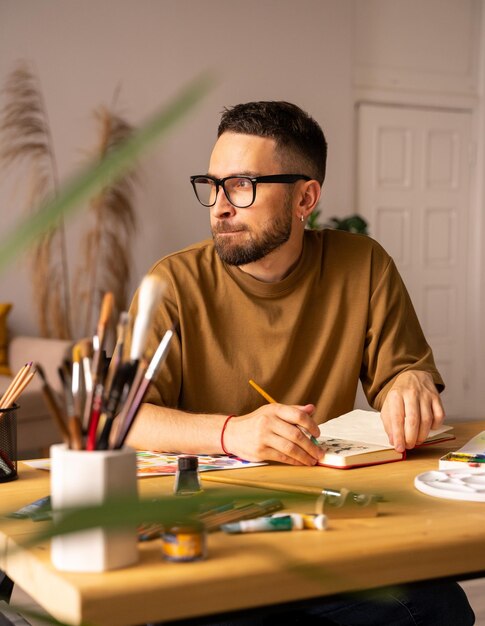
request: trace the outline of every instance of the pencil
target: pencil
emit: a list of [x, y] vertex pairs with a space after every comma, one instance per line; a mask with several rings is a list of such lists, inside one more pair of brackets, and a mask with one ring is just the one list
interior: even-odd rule
[[[263, 397], [270, 403], [276, 403], [276, 401], [259, 386], [254, 380], [250, 379], [249, 384]], [[316, 445], [321, 446], [320, 442], [313, 436], [309, 435], [310, 440]], [[308, 434], [298, 425], [296, 426], [306, 434]]]
[[23, 391], [31, 381], [34, 376], [36, 372], [35, 369], [31, 372], [32, 365], [32, 361], [23, 368], [20, 376], [18, 376], [16, 384], [11, 388], [9, 393], [4, 395], [0, 404], [3, 405], [1, 408], [9, 408], [14, 405], [16, 401]]
[[70, 448], [76, 450], [83, 450], [82, 427], [80, 416], [76, 414], [72, 391], [71, 378], [71, 374], [69, 370], [59, 366], [58, 373], [63, 387], [65, 406], [67, 418], [67, 426], [69, 434]]
[[6, 402], [9, 396], [17, 384], [19, 380], [24, 373], [32, 364], [32, 362], [30, 362], [21, 367], [11, 382], [2, 396], [0, 400], [0, 408], [9, 408], [6, 406]]
[[0, 408], [9, 408], [14, 402], [16, 397], [18, 396], [17, 391], [19, 387], [23, 384], [23, 382], [28, 375], [32, 366], [32, 361], [22, 366], [12, 381], [3, 395], [0, 401]]

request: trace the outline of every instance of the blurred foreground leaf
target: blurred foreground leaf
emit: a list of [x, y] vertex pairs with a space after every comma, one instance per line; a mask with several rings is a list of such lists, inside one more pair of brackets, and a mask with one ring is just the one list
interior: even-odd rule
[[24, 606], [20, 604], [8, 604], [4, 601], [0, 601], [0, 620], [4, 618], [12, 621], [0, 621], [0, 624], [11, 624], [13, 625], [19, 623], [26, 624], [31, 622], [19, 622], [18, 619], [19, 614], [23, 618], [29, 618], [35, 620], [35, 623], [43, 623], [58, 626], [69, 626], [62, 622], [59, 621], [53, 617], [35, 610], [28, 606]]
[[[166, 526], [195, 519], [203, 511], [236, 501], [240, 504], [258, 502], [274, 498], [279, 500], [284, 499], [285, 503], [305, 499], [303, 495], [265, 490], [260, 495], [240, 488], [234, 489], [215, 490], [211, 492], [205, 491], [193, 496], [164, 496], [153, 499], [137, 499], [132, 497], [112, 498], [100, 505], [82, 506], [58, 511], [60, 519], [54, 523], [42, 524], [38, 532], [31, 535], [22, 543], [22, 547], [30, 547], [48, 540], [55, 536], [101, 527], [111, 529], [137, 526], [141, 524], [158, 523]], [[313, 503], [315, 499], [313, 495], [308, 501]]]
[[110, 153], [100, 162], [87, 168], [62, 187], [58, 196], [43, 206], [34, 214], [24, 218], [18, 226], [0, 240], [0, 269], [55, 223], [61, 215], [66, 215], [126, 172], [147, 148], [168, 131], [207, 93], [215, 82], [210, 74], [203, 74], [192, 81], [167, 105], [129, 139]]

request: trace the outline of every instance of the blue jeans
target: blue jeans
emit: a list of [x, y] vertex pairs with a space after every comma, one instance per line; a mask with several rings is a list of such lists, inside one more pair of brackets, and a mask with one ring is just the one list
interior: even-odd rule
[[464, 592], [455, 582], [433, 582], [416, 583], [394, 587], [384, 588], [359, 594], [341, 596], [337, 599], [318, 599], [294, 605], [265, 608], [218, 619], [216, 617], [165, 623], [164, 626], [232, 626], [272, 626], [276, 624], [285, 624], [285, 626], [323, 626], [327, 625], [354, 626], [472, 626], [475, 622], [475, 617]]

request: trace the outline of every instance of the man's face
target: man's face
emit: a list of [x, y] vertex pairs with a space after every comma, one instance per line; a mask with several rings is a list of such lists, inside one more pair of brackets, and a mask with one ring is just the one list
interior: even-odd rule
[[[254, 203], [248, 208], [237, 208], [230, 204], [221, 188], [215, 204], [211, 209], [211, 229], [216, 250], [222, 260], [231, 265], [245, 265], [259, 260], [289, 240], [292, 230], [293, 215], [292, 204], [292, 193], [293, 185], [265, 183], [259, 183], [256, 188], [256, 197]], [[221, 135], [216, 143], [211, 156], [208, 174], [218, 178], [236, 175], [256, 176], [287, 173], [276, 155], [274, 140], [251, 135], [237, 134], [228, 132]]]

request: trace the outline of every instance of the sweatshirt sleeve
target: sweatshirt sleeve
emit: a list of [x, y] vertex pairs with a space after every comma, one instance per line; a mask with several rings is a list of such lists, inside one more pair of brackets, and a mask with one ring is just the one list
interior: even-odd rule
[[387, 393], [398, 375], [407, 370], [418, 370], [430, 372], [439, 391], [444, 390], [444, 383], [435, 365], [432, 351], [425, 338], [409, 295], [393, 261], [390, 257], [370, 297], [367, 329], [361, 374], [361, 379], [364, 391], [371, 406], [380, 411]]

